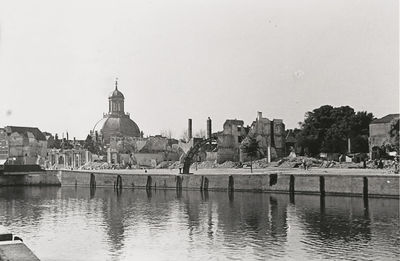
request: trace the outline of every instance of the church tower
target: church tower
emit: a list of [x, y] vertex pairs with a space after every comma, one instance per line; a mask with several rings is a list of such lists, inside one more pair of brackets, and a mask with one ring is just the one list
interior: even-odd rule
[[118, 89], [118, 81], [116, 81], [115, 86], [115, 90], [111, 92], [108, 98], [109, 102], [109, 111], [107, 114], [103, 114], [103, 118], [98, 121], [95, 125], [92, 132], [96, 140], [100, 140], [106, 144], [109, 144], [111, 137], [141, 137], [141, 133], [139, 127], [134, 121], [130, 119], [130, 114], [124, 112], [124, 96]]
[[124, 96], [118, 89], [118, 83], [117, 78], [115, 85], [115, 89], [109, 96], [109, 114], [118, 115], [120, 116], [125, 115], [124, 110]]

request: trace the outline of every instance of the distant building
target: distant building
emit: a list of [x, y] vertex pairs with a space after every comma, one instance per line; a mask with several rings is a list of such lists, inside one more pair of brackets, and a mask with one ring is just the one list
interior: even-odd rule
[[226, 161], [230, 161], [237, 162], [241, 161], [240, 152], [240, 145], [247, 135], [248, 131], [248, 128], [244, 127], [244, 121], [235, 119], [227, 119], [224, 124], [222, 132], [217, 133], [218, 140], [217, 141], [217, 163], [222, 163]]
[[8, 164], [35, 164], [43, 162], [47, 154], [47, 141], [46, 137], [38, 128], [34, 127], [27, 127], [7, 126], [0, 130], [0, 156], [3, 160], [7, 158]]
[[109, 111], [107, 114], [103, 114], [103, 118], [96, 123], [91, 134], [95, 141], [100, 141], [105, 144], [110, 144], [111, 136], [120, 137], [141, 137], [141, 133], [139, 127], [134, 121], [130, 119], [129, 113], [124, 113], [124, 95], [118, 90], [117, 81], [116, 84], [115, 89], [109, 96]]
[[285, 126], [282, 119], [273, 119], [272, 121], [267, 118], [262, 118], [262, 112], [258, 112], [258, 116], [251, 126], [249, 134], [255, 134], [256, 138], [260, 143], [261, 150], [264, 157], [268, 157], [268, 146], [270, 149], [270, 156], [271, 160], [284, 157], [286, 148], [285, 143]]
[[267, 118], [263, 118], [261, 112], [258, 112], [258, 116], [251, 126], [244, 126], [244, 121], [235, 119], [230, 119], [226, 120], [223, 126], [223, 131], [217, 133], [217, 145], [216, 152], [207, 152], [207, 159], [212, 159], [216, 156], [217, 163], [221, 164], [227, 161], [240, 162], [244, 162], [248, 160], [242, 152], [240, 147], [244, 139], [249, 135], [254, 135], [259, 142], [261, 150], [260, 155], [261, 158], [266, 158], [268, 157], [273, 160], [284, 157], [286, 149], [285, 144], [285, 125], [281, 119], [275, 119], [271, 121]]
[[382, 118], [372, 121], [369, 126], [370, 134], [369, 148], [370, 154], [370, 159], [378, 159], [388, 154], [391, 144], [398, 144], [399, 130], [399, 124], [400, 114], [389, 114]]

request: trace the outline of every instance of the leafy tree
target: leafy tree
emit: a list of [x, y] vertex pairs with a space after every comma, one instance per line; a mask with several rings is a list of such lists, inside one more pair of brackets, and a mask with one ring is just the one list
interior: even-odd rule
[[87, 137], [84, 144], [84, 148], [91, 152], [91, 153], [96, 154], [100, 154], [101, 152], [98, 145], [93, 139], [91, 135], [87, 135]]
[[251, 165], [251, 174], [252, 172], [252, 164], [253, 158], [257, 157], [260, 150], [260, 146], [259, 141], [257, 141], [255, 136], [253, 135], [248, 135], [243, 141], [240, 148], [241, 148], [242, 152], [248, 157], [250, 157]]
[[389, 133], [390, 137], [390, 150], [395, 151], [398, 153], [399, 153], [399, 133], [400, 127], [399, 129], [400, 119], [396, 119], [398, 120], [392, 122], [391, 124]]
[[53, 143], [53, 148], [60, 149], [61, 147], [61, 142], [58, 137], [58, 134], [55, 134], [54, 145]]
[[369, 123], [373, 120], [373, 113], [359, 112], [355, 113], [354, 109], [348, 106], [343, 106], [335, 108], [329, 105], [325, 105], [310, 112], [306, 113], [304, 122], [300, 123], [301, 130], [297, 137], [299, 146], [307, 148], [311, 155], [316, 155], [320, 152], [330, 152], [345, 153], [347, 150], [348, 139], [351, 139], [352, 148], [352, 152], [368, 152]]

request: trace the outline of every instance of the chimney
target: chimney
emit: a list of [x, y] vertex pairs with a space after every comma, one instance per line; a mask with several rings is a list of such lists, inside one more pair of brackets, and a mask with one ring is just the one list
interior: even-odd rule
[[207, 138], [211, 138], [212, 130], [212, 122], [210, 118], [211, 117], [208, 117], [207, 122]]
[[[212, 132], [212, 122], [210, 118], [211, 117], [208, 117], [207, 122], [207, 138], [211, 138]], [[212, 144], [211, 140], [209, 141], [208, 150], [211, 150], [211, 144]]]
[[261, 120], [262, 116], [262, 112], [259, 111], [257, 112], [258, 116], [258, 120]]
[[188, 119], [188, 136], [189, 142], [192, 138], [192, 119]]

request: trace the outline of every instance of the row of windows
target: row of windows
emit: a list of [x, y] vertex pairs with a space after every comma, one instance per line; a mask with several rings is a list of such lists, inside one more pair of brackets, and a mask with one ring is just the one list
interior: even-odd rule
[[121, 111], [122, 109], [121, 110], [121, 106], [122, 108], [121, 103], [111, 103], [112, 109], [112, 111]]

